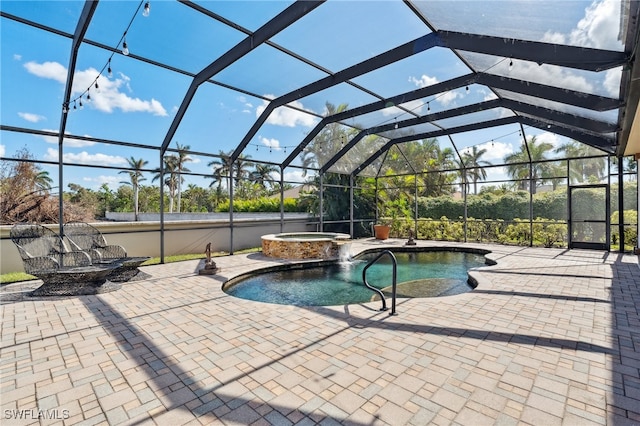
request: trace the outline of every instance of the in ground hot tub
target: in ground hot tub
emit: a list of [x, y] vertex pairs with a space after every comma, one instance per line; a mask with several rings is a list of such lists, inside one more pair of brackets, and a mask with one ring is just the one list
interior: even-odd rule
[[324, 232], [301, 232], [299, 233], [285, 233], [264, 235], [261, 237], [262, 241], [262, 250], [263, 254], [269, 257], [294, 260], [307, 259], [326, 259], [339, 258], [341, 254], [341, 248], [350, 238], [349, 234]]

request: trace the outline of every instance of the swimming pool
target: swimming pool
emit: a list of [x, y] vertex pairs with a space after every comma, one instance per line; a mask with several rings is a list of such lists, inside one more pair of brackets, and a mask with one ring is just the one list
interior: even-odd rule
[[[358, 256], [349, 262], [334, 262], [312, 267], [301, 265], [237, 278], [226, 283], [222, 288], [225, 293], [240, 298], [269, 303], [302, 306], [328, 306], [370, 302], [378, 297], [374, 292], [366, 288], [362, 281], [362, 270], [378, 252], [371, 252]], [[437, 297], [454, 295], [470, 291], [474, 288], [469, 282], [468, 270], [485, 265], [485, 259], [483, 253], [477, 253], [443, 250], [435, 251], [416, 251], [394, 252], [398, 263], [397, 272], [397, 297]], [[373, 286], [383, 290], [389, 296], [392, 279], [392, 268], [390, 259], [383, 258], [367, 270], [367, 280]]]

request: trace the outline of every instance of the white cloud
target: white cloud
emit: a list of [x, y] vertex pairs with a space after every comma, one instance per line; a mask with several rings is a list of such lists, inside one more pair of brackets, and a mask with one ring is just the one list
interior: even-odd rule
[[488, 101], [493, 100], [498, 98], [498, 97], [493, 91], [486, 88], [481, 87], [477, 89], [479, 93], [484, 95], [483, 100], [484, 101]]
[[618, 1], [610, 0], [605, 0], [601, 1], [595, 1], [586, 9], [584, 18], [580, 21], [575, 29], [570, 33], [570, 41], [574, 44], [602, 49], [621, 50], [622, 45], [618, 39], [618, 35], [620, 19], [620, 6]]
[[401, 115], [405, 112], [404, 111], [396, 106], [391, 106], [393, 107], [388, 107], [382, 110], [381, 111], [384, 117], [385, 116], [394, 116], [396, 117]]
[[28, 72], [39, 77], [44, 78], [51, 79], [63, 84], [67, 83], [66, 82], [67, 74], [67, 69], [62, 65], [56, 62], [45, 62], [41, 64], [31, 61], [24, 64], [24, 66]]
[[76, 97], [81, 94], [90, 86], [91, 102], [83, 101], [84, 105], [107, 113], [112, 113], [114, 109], [119, 109], [123, 112], [146, 112], [158, 116], [167, 116], [168, 114], [160, 102], [155, 99], [147, 100], [143, 100], [131, 97], [121, 91], [122, 88], [126, 88], [130, 93], [129, 78], [122, 73], [119, 78], [113, 80], [100, 76], [97, 81], [99, 88], [95, 90], [94, 81], [98, 72], [91, 68], [90, 69], [76, 73], [72, 91], [72, 96]]
[[92, 189], [96, 190], [100, 188], [103, 184], [107, 184], [108, 187], [112, 190], [116, 190], [120, 186], [122, 181], [125, 180], [123, 175], [119, 177], [115, 176], [101, 175], [96, 177], [84, 177], [83, 181], [89, 183], [87, 184], [92, 184]]
[[552, 32], [548, 31], [548, 32], [544, 34], [541, 40], [543, 42], [554, 44], [566, 44], [566, 39], [565, 35], [561, 34], [562, 33]]
[[311, 176], [310, 173], [303, 177], [303, 171], [299, 169], [295, 170], [286, 172], [284, 175], [284, 181], [291, 183], [295, 185], [297, 183], [301, 184], [305, 182], [312, 177]]
[[414, 77], [413, 76], [409, 77], [409, 81], [415, 85], [420, 88], [422, 88], [436, 84], [438, 81], [436, 77], [426, 76], [428, 75], [422, 75], [419, 79]]
[[6, 152], [6, 146], [0, 144], [0, 157], [4, 157]]
[[502, 163], [505, 157], [510, 154], [514, 152], [513, 144], [496, 141], [491, 141], [478, 145], [478, 150], [486, 149], [486, 151], [480, 159], [492, 163]]
[[546, 132], [536, 135], [536, 138], [537, 144], [542, 143], [549, 143], [553, 145], [554, 149], [562, 145], [563, 143], [563, 139], [558, 135], [553, 133], [547, 132]]
[[498, 75], [507, 75], [512, 78], [528, 81], [541, 82], [545, 84], [552, 84], [552, 86], [589, 93], [594, 93], [594, 89], [593, 84], [587, 81], [585, 77], [577, 75], [570, 70], [562, 67], [547, 65], [540, 65], [531, 62], [513, 59], [514, 65], [510, 72], [508, 63], [504, 61], [496, 65], [493, 69]]
[[[85, 93], [88, 87], [91, 101], [87, 100], [85, 95], [82, 101], [83, 105], [103, 112], [110, 113], [115, 109], [119, 109], [123, 112], [145, 112], [160, 116], [168, 116], [167, 111], [157, 99], [145, 100], [131, 97], [122, 92], [123, 88], [132, 93], [129, 77], [121, 73], [117, 79], [110, 79], [101, 75], [96, 79], [99, 73], [95, 68], [89, 68], [83, 71], [77, 71], [74, 77], [71, 96], [74, 98]], [[42, 78], [51, 79], [60, 83], [66, 83], [67, 69], [62, 65], [56, 62], [46, 62], [39, 64], [31, 61], [24, 65], [28, 72]], [[99, 87], [95, 89], [95, 81]]]
[[280, 150], [280, 141], [276, 139], [272, 138], [268, 138], [260, 136], [259, 139], [260, 143], [261, 143], [267, 147], [277, 150]]
[[620, 95], [620, 83], [622, 74], [621, 73], [621, 68], [615, 68], [606, 71], [605, 75], [605, 79], [603, 85], [609, 95], [614, 98], [618, 98]]
[[453, 91], [449, 91], [438, 95], [437, 96], [435, 100], [444, 106], [447, 106], [452, 104], [454, 100], [461, 96], [459, 92]]
[[46, 119], [46, 117], [37, 114], [21, 112], [18, 112], [18, 115], [23, 119], [30, 122], [35, 123]]
[[[299, 125], [306, 127], [313, 127], [319, 121], [317, 117], [286, 106], [282, 106], [275, 109], [269, 116], [265, 123], [287, 127], [295, 127]], [[263, 103], [256, 108], [256, 117], [260, 116], [266, 108], [269, 103], [268, 101], [263, 101]], [[313, 112], [309, 109], [306, 109], [301, 102], [295, 101], [288, 104], [293, 107], [306, 111]], [[272, 98], [275, 96], [267, 94], [265, 97]]]
[[240, 96], [236, 99], [241, 103], [242, 103], [245, 108], [249, 108], [249, 109], [253, 108], [253, 104], [249, 102], [245, 96]]
[[[65, 137], [64, 140], [64, 146], [67, 147], [77, 147], [75, 148], [82, 147], [91, 146], [95, 145], [95, 142]], [[53, 144], [58, 144], [58, 136], [51, 136], [37, 135], [46, 141], [45, 142]], [[58, 133], [58, 130], [50, 129], [43, 129], [43, 131], [49, 132]], [[88, 137], [88, 135], [83, 135]]]
[[17, 61], [21, 61], [22, 59], [22, 55], [18, 54], [14, 54], [13, 57], [13, 59]]
[[[431, 102], [437, 102], [446, 107], [452, 104], [456, 98], [463, 96], [454, 90], [452, 90], [447, 92], [441, 93], [435, 96]], [[414, 76], [409, 77], [409, 81], [416, 85], [418, 88], [422, 88], [433, 85], [439, 82], [437, 78], [425, 75], [423, 75], [419, 78], [413, 77]]]
[[619, 51], [623, 48], [621, 42], [618, 37], [620, 18], [620, 6], [618, 1], [610, 0], [602, 0], [600, 1], [595, 1], [585, 9], [585, 15], [571, 32], [566, 34], [547, 32], [541, 41], [552, 43], [561, 44], [566, 44], [603, 49], [615, 50]]
[[[123, 165], [123, 166], [128, 164], [127, 160], [123, 157], [97, 153], [99, 154], [90, 154], [85, 151], [78, 153], [63, 153], [63, 162], [71, 162], [79, 164], [92, 165], [115, 166]], [[58, 161], [58, 149], [48, 148], [44, 158], [48, 161]]]

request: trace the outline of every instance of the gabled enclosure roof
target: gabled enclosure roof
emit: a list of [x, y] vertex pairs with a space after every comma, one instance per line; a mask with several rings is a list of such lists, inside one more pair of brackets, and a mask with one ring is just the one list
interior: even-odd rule
[[[58, 105], [59, 118], [45, 111], [50, 126], [59, 119], [60, 141], [91, 135], [90, 139], [157, 146], [163, 154], [177, 141], [185, 141], [196, 151], [207, 153], [230, 152], [232, 161], [244, 156], [285, 167], [303, 165], [311, 154], [318, 170], [350, 174], [377, 175], [381, 156], [405, 142], [437, 137], [449, 141], [456, 151], [487, 141], [482, 131], [496, 128], [499, 134], [550, 132], [617, 156], [640, 152], [634, 122], [638, 100], [636, 52], [639, 2], [622, 0], [568, 1], [339, 1], [145, 1], [139, 2], [2, 2], [2, 44], [6, 56], [30, 49], [8, 33], [16, 31], [36, 32], [58, 40], [51, 47], [52, 58], [40, 52], [22, 60], [30, 75], [38, 75], [34, 69], [55, 61], [66, 66], [64, 88], [44, 89], [38, 99], [20, 99], [3, 75], [3, 131], [41, 133], [43, 129], [17, 121], [12, 108], [40, 110]], [[148, 80], [146, 99], [130, 95], [151, 114], [133, 125], [118, 119], [128, 112], [111, 93], [123, 94], [122, 88], [134, 80]], [[311, 142], [331, 125], [339, 127], [342, 140], [322, 153], [308, 152]], [[89, 95], [94, 97], [93, 116], [75, 110]], [[117, 68], [124, 78], [107, 76], [111, 68]], [[147, 18], [139, 17], [148, 2], [151, 12]], [[123, 42], [129, 43], [129, 56], [121, 55]], [[231, 98], [245, 103], [231, 106]], [[66, 57], [57, 53], [65, 46]], [[144, 132], [144, 141], [134, 134]]]

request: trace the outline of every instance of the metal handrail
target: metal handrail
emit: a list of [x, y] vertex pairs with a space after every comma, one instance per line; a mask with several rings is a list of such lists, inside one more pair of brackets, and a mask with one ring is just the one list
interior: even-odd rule
[[376, 292], [380, 295], [382, 302], [382, 307], [380, 311], [387, 311], [386, 300], [383, 292], [377, 288], [374, 287], [369, 284], [366, 278], [366, 273], [368, 268], [378, 261], [382, 256], [387, 255], [391, 256], [393, 268], [392, 275], [392, 307], [391, 311], [389, 315], [396, 315], [396, 300], [397, 278], [397, 261], [395, 255], [389, 250], [385, 250], [381, 252], [364, 267], [363, 272], [363, 282], [365, 286], [371, 290]]

